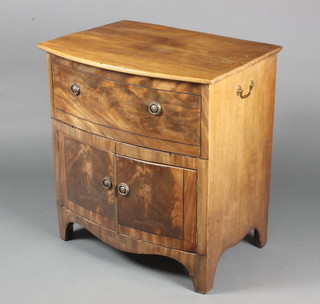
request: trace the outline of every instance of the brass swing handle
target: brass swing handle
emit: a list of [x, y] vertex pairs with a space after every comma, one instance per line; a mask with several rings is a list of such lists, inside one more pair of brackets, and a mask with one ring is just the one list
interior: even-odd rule
[[236, 92], [239, 97], [240, 95], [240, 98], [244, 99], [249, 97], [251, 94], [254, 86], [254, 82], [252, 79], [249, 83], [249, 92], [247, 94], [243, 95], [243, 90], [240, 85], [237, 88]]

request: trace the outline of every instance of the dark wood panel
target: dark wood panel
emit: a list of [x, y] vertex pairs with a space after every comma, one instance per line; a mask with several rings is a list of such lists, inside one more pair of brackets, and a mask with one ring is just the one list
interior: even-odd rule
[[66, 137], [64, 140], [64, 144], [66, 185], [67, 191], [67, 199], [89, 210], [103, 215], [112, 219], [115, 217], [114, 195], [112, 189], [108, 190], [103, 187], [102, 183], [103, 177], [108, 176], [113, 182], [113, 163], [112, 154], [95, 148], [77, 141], [71, 138]]
[[[65, 112], [94, 123], [126, 131], [131, 133], [164, 140], [198, 146], [200, 145], [200, 106], [201, 98], [195, 95], [176, 93], [152, 89], [148, 89], [137, 86], [124, 84], [99, 78], [92, 75], [76, 71], [57, 64], [52, 65], [54, 88], [54, 106], [59, 109]], [[159, 116], [154, 116], [148, 112], [148, 106], [153, 100], [161, 104], [162, 112]], [[73, 83], [77, 83], [80, 87], [80, 95], [75, 96], [70, 92], [70, 87]]]
[[103, 215], [83, 207], [78, 204], [72, 202], [72, 201], [68, 200], [64, 206], [69, 210], [83, 217], [92, 222], [102, 226], [108, 229], [110, 229], [116, 231], [116, 223], [115, 219], [112, 219]]
[[196, 228], [197, 206], [196, 202], [197, 200], [197, 172], [192, 170], [183, 170], [183, 178], [184, 182], [183, 189], [184, 211], [184, 239], [189, 241], [194, 244], [196, 243]]
[[134, 239], [139, 240], [153, 244], [159, 245], [164, 247], [177, 249], [189, 252], [196, 252], [196, 244], [194, 241], [174, 238], [146, 232], [122, 225], [119, 225], [119, 234], [128, 236]]
[[90, 74], [107, 79], [128, 84], [141, 86], [142, 87], [151, 88], [168, 91], [180, 93], [186, 93], [190, 94], [201, 95], [201, 85], [193, 83], [187, 82], [155, 78], [139, 76], [130, 74], [116, 72], [114, 71], [102, 69], [68, 60], [57, 56], [51, 55], [54, 62], [84, 73]]
[[192, 169], [197, 169], [200, 161], [199, 158], [193, 157], [187, 157], [183, 155], [179, 155], [177, 154], [164, 152], [151, 149], [144, 148], [124, 143], [116, 142], [116, 152], [118, 155], [122, 155], [126, 157], [149, 162], [159, 163], [165, 165], [170, 165], [183, 168]]
[[63, 122], [78, 129], [80, 129], [88, 132], [88, 134], [94, 134], [102, 136], [107, 140], [113, 139], [118, 142], [122, 142], [132, 144], [139, 147], [143, 147], [152, 149], [160, 151], [164, 151], [172, 153], [179, 154], [183, 157], [182, 155], [196, 156], [200, 156], [200, 146], [189, 145], [185, 144], [179, 143], [137, 135], [116, 129], [99, 125], [74, 116], [66, 113], [62, 111], [55, 108], [53, 113], [53, 117], [59, 121]]
[[208, 125], [209, 105], [209, 86], [207, 85], [203, 85], [202, 88], [201, 112], [201, 158], [208, 159], [208, 149], [209, 145], [208, 130]]
[[129, 186], [130, 190], [129, 194], [125, 196], [118, 195], [118, 204], [119, 224], [143, 231], [173, 238], [184, 239], [184, 234], [183, 177], [183, 170], [171, 167], [156, 165], [117, 156], [117, 184], [124, 182]]

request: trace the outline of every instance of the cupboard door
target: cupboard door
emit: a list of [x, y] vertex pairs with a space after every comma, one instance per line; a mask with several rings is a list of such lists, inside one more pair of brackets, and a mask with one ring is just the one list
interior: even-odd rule
[[137, 238], [150, 242], [162, 245], [191, 251], [195, 251], [196, 209], [196, 171], [140, 161], [124, 157], [118, 156], [116, 158], [117, 169], [118, 203], [118, 214], [119, 232]]
[[113, 184], [113, 153], [107, 152], [99, 149], [87, 143], [78, 141], [71, 137], [65, 136], [60, 137], [62, 149], [61, 161], [63, 162], [63, 177], [64, 183], [63, 187], [64, 191], [64, 200], [63, 204], [70, 210], [90, 219], [109, 228], [114, 228], [115, 214], [115, 210]]

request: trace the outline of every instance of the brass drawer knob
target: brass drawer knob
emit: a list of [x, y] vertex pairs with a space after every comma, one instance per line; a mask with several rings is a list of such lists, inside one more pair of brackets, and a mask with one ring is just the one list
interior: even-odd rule
[[158, 103], [154, 101], [153, 101], [149, 104], [148, 109], [149, 113], [153, 115], [160, 115], [162, 110], [161, 105]]
[[124, 183], [120, 183], [118, 187], [118, 193], [123, 196], [125, 196], [129, 193], [129, 189], [128, 185]]
[[71, 85], [70, 88], [71, 91], [73, 95], [78, 96], [80, 93], [80, 86], [76, 83], [75, 83]]
[[102, 181], [102, 184], [104, 188], [108, 190], [112, 188], [112, 183], [110, 178], [108, 177], [104, 177]]

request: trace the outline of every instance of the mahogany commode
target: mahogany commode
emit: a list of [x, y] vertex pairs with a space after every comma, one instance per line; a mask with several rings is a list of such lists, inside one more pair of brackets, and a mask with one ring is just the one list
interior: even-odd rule
[[276, 65], [276, 55], [282, 48], [278, 46], [155, 25], [129, 21], [121, 21], [41, 43], [37, 46], [47, 52], [52, 122], [58, 215], [61, 239], [70, 239], [73, 223], [78, 223], [106, 243], [120, 250], [144, 254], [156, 254], [170, 257], [182, 263], [189, 272], [197, 292], [206, 293], [212, 288], [216, 266], [223, 251], [239, 242], [253, 228], [257, 245], [262, 248], [267, 240], [267, 227]]

